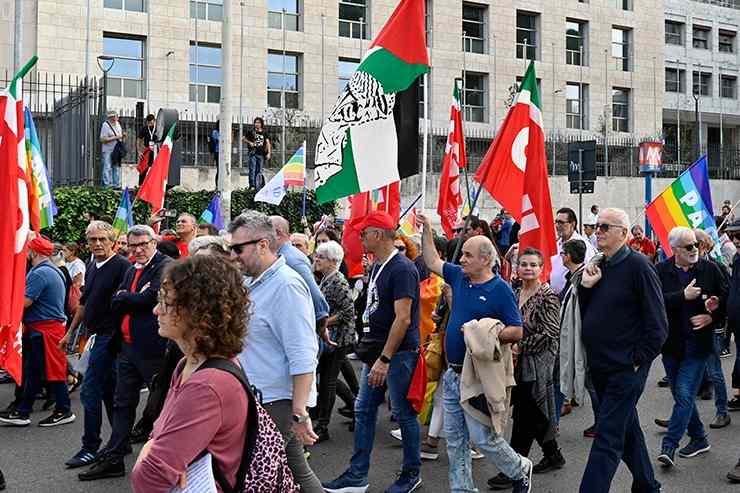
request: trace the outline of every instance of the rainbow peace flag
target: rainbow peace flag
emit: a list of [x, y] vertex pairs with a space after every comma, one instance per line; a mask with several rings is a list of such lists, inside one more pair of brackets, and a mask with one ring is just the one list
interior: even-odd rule
[[33, 190], [29, 191], [30, 197], [37, 202], [38, 209], [31, 207], [34, 210], [38, 210], [38, 226], [41, 229], [53, 226], [54, 222], [54, 217], [58, 212], [54, 199], [51, 185], [45, 165], [38, 136], [31, 112], [28, 107], [24, 107], [25, 141], [26, 157], [28, 165], [27, 169], [31, 170], [31, 178]]
[[668, 240], [668, 235], [673, 228], [679, 226], [702, 229], [710, 235], [716, 244], [715, 255], [720, 244], [716, 224], [714, 219], [708, 173], [707, 156], [702, 156], [684, 172], [646, 208], [646, 215], [651, 225], [655, 231], [667, 256], [671, 256], [672, 252]]
[[112, 225], [117, 237], [118, 237], [127, 233], [129, 228], [134, 225], [132, 205], [129, 198], [128, 188], [126, 187], [122, 193], [118, 208]]
[[412, 208], [412, 210], [408, 212], [400, 225], [400, 231], [406, 236], [412, 236], [419, 233], [418, 229], [416, 225], [416, 208]]
[[290, 186], [303, 187], [305, 186], [305, 178], [306, 174], [305, 161], [305, 152], [306, 142], [304, 141], [302, 145], [284, 166], [282, 169], [283, 175], [284, 185], [286, 188]]

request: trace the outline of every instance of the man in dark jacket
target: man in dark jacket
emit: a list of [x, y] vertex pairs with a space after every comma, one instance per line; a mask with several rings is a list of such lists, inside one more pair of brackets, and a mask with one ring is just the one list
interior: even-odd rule
[[633, 251], [626, 245], [630, 222], [626, 213], [618, 209], [605, 209], [599, 213], [596, 226], [597, 244], [603, 255], [594, 257], [584, 271], [578, 293], [582, 316], [582, 340], [585, 348], [591, 379], [599, 401], [598, 417], [599, 425], [580, 486], [580, 493], [608, 492], [621, 459], [627, 465], [633, 476], [632, 491], [655, 493], [660, 492], [660, 483], [655, 479], [639, 421], [636, 405], [643, 391], [652, 362], [658, 354], [667, 336], [667, 321], [660, 284], [656, 273], [646, 257]]
[[79, 475], [79, 479], [84, 481], [125, 475], [124, 455], [130, 450], [129, 440], [142, 385], [150, 386], [154, 375], [160, 370], [165, 350], [165, 340], [158, 335], [158, 321], [152, 310], [157, 303], [163, 269], [170, 259], [156, 250], [157, 238], [151, 227], [138, 224], [130, 229], [128, 235], [129, 248], [136, 262], [127, 272], [111, 303], [112, 311], [122, 317], [119, 334], [121, 338], [121, 349], [118, 359], [118, 370], [114, 404], [114, 415], [111, 436], [98, 462], [89, 470]]
[[678, 452], [681, 458], [694, 457], [709, 450], [710, 446], [696, 407], [694, 398], [701, 384], [709, 356], [713, 352], [715, 321], [723, 321], [728, 289], [726, 281], [718, 267], [711, 262], [699, 257], [699, 246], [694, 232], [688, 227], [675, 227], [669, 234], [669, 243], [674, 255], [657, 266], [669, 323], [669, 335], [662, 349], [663, 361], [671, 387], [674, 403], [667, 434], [663, 437], [662, 448], [658, 461], [666, 467], [674, 466], [674, 456], [683, 435], [687, 430], [690, 438], [689, 444]]
[[[730, 282], [730, 289], [727, 306], [728, 326], [728, 330], [734, 333], [736, 346], [736, 357], [732, 374], [732, 387], [735, 392], [733, 399], [728, 402], [728, 408], [731, 412], [740, 410], [740, 253], [738, 253], [733, 260]], [[740, 219], [729, 225], [726, 230], [733, 242], [740, 252]]]

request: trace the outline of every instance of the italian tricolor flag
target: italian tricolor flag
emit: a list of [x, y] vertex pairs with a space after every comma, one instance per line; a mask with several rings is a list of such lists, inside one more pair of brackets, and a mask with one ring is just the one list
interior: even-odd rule
[[317, 200], [321, 203], [380, 188], [404, 178], [418, 173], [418, 102], [417, 98], [418, 78], [430, 69], [425, 39], [425, 0], [402, 0], [399, 4], [364, 56], [360, 65], [353, 75], [322, 128], [316, 147], [315, 178]]
[[152, 212], [155, 213], [163, 208], [169, 169], [170, 158], [172, 149], [174, 132], [176, 124], [173, 124], [170, 129], [142, 185], [137, 194], [137, 198], [149, 203], [152, 207]]

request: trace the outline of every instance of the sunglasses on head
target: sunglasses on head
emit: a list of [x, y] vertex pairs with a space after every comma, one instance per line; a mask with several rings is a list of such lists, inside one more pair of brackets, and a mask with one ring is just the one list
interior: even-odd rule
[[237, 255], [241, 255], [245, 247], [249, 245], [255, 244], [261, 241], [266, 238], [261, 238], [253, 240], [252, 240], [240, 243], [230, 245], [229, 249]]
[[608, 232], [610, 228], [614, 228], [627, 229], [620, 225], [613, 225], [605, 223], [597, 223], [594, 227], [603, 233], [607, 233]]
[[679, 248], [682, 248], [688, 252], [693, 252], [694, 250], [699, 248], [700, 244], [699, 242], [697, 242], [686, 245], [679, 246]]

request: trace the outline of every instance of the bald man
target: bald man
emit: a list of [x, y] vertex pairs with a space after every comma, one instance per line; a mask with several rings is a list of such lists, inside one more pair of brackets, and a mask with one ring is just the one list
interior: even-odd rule
[[446, 283], [452, 287], [453, 302], [445, 336], [445, 344], [449, 369], [443, 374], [444, 423], [449, 461], [449, 478], [451, 491], [476, 491], [473, 481], [469, 452], [469, 440], [502, 472], [512, 480], [514, 493], [531, 491], [532, 462], [514, 451], [506, 440], [490, 426], [486, 426], [469, 414], [460, 404], [460, 387], [462, 370], [466, 349], [462, 328], [465, 323], [484, 318], [499, 319], [505, 326], [498, 335], [500, 344], [513, 344], [522, 338], [522, 323], [516, 300], [510, 286], [491, 270], [497, 259], [497, 253], [491, 241], [486, 236], [472, 236], [463, 243], [459, 266], [441, 260], [434, 245], [430, 221], [424, 214], [417, 214], [417, 225], [423, 226], [422, 243], [424, 261], [430, 270], [443, 277]]

